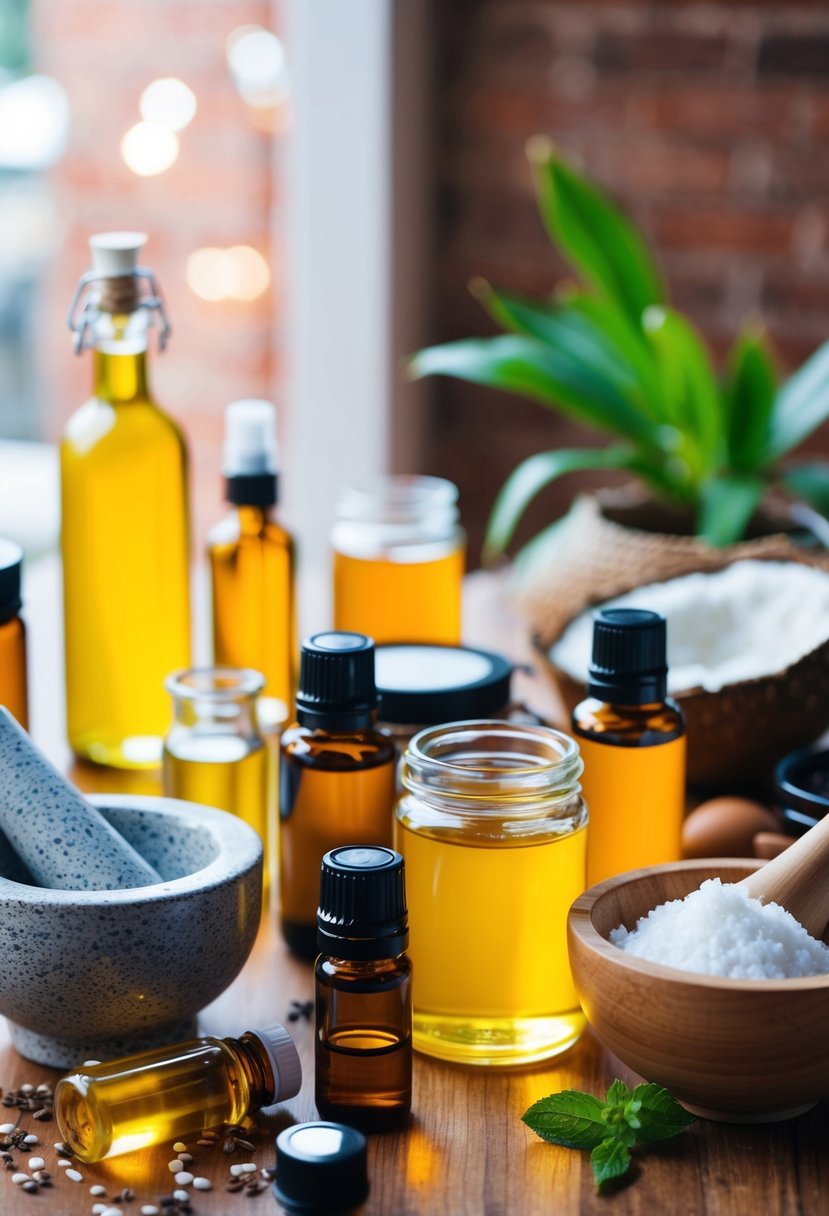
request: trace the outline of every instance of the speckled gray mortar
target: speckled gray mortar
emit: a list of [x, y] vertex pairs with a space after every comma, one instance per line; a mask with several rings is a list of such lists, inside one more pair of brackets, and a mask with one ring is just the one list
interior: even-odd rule
[[196, 1013], [223, 992], [242, 967], [252, 947], [260, 918], [262, 882], [262, 845], [258, 834], [238, 818], [219, 810], [177, 800], [126, 795], [106, 795], [91, 799], [107, 820], [161, 874], [162, 882], [135, 889], [73, 892], [28, 886], [7, 876], [8, 855], [0, 847], [0, 1011], [9, 1019], [12, 1042], [20, 1054], [49, 1066], [67, 1068], [87, 1058], [105, 1058], [188, 1036]]
[[158, 882], [160, 875], [52, 765], [37, 748], [8, 711], [0, 706], [0, 828], [39, 886], [77, 891], [84, 890], [134, 888]]

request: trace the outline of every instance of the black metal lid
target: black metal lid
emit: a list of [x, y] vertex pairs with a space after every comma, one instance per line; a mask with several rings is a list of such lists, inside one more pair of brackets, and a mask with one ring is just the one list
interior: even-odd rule
[[408, 945], [408, 928], [403, 857], [392, 849], [371, 845], [345, 845], [324, 854], [321, 865], [320, 898], [317, 915], [318, 945], [323, 953], [338, 958], [367, 960], [393, 958], [402, 953]]
[[328, 631], [313, 635], [304, 640], [301, 647], [299, 686], [296, 699], [297, 717], [300, 724], [319, 729], [341, 730], [358, 729], [370, 725], [377, 705], [374, 644], [372, 639], [358, 632]]
[[5, 624], [19, 613], [22, 605], [21, 596], [21, 576], [23, 552], [19, 545], [9, 540], [0, 539], [0, 624]]
[[588, 692], [605, 702], [624, 704], [647, 704], [664, 700], [667, 693], [666, 622], [664, 617], [652, 611], [630, 608], [608, 608], [599, 611], [594, 621], [592, 657], [588, 679]]
[[366, 1138], [360, 1131], [342, 1124], [324, 1121], [295, 1124], [281, 1132], [276, 1140], [276, 1180], [273, 1186], [274, 1196], [286, 1211], [297, 1216], [342, 1216], [365, 1202], [369, 1189], [367, 1169]]
[[278, 500], [278, 479], [277, 474], [269, 472], [254, 474], [236, 474], [225, 476], [225, 500], [236, 505], [268, 507], [275, 505]]
[[394, 724], [424, 726], [446, 722], [494, 717], [509, 704], [512, 665], [500, 654], [471, 647], [401, 642], [379, 645], [376, 652], [376, 678], [381, 721]]

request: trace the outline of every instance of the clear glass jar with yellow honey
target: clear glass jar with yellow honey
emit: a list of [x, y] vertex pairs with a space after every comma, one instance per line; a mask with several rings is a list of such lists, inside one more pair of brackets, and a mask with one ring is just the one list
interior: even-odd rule
[[567, 735], [545, 727], [495, 721], [469, 721], [430, 728], [413, 737], [401, 763], [402, 792], [395, 810], [395, 846], [405, 857], [414, 973], [413, 1044], [418, 1051], [457, 1063], [508, 1066], [542, 1060], [564, 1051], [577, 1040], [585, 1024], [569, 969], [566, 938], [567, 910], [585, 886], [587, 810], [578, 786], [582, 765], [577, 744]]
[[332, 532], [335, 630], [362, 632], [378, 642], [409, 641], [458, 644], [461, 634], [461, 588], [465, 556], [465, 535], [458, 522], [457, 489], [451, 482], [437, 477], [391, 475], [377, 477], [364, 484], [347, 487], [339, 499], [336, 524]]

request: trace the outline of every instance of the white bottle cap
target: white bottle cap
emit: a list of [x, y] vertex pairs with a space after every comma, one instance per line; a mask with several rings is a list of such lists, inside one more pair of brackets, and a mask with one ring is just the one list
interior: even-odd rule
[[252, 1030], [248, 1032], [260, 1042], [266, 1053], [271, 1064], [274, 1080], [273, 1102], [288, 1100], [300, 1091], [302, 1080], [302, 1070], [300, 1058], [293, 1040], [285, 1028], [279, 1025], [263, 1030]]
[[271, 402], [259, 399], [244, 399], [233, 402], [227, 406], [225, 416], [225, 438], [222, 470], [225, 477], [272, 475], [278, 473], [278, 450], [276, 434], [276, 410]]
[[92, 257], [92, 266], [95, 273], [102, 278], [122, 277], [132, 275], [136, 268], [139, 255], [148, 238], [147, 234], [138, 232], [110, 232], [93, 235], [89, 240]]

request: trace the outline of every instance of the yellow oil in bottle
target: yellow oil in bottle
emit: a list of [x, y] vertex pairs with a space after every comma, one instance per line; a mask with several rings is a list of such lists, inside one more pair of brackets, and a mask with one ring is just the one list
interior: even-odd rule
[[214, 655], [216, 663], [237, 667], [248, 667], [260, 671], [266, 678], [264, 694], [289, 706], [293, 699], [296, 634], [294, 599], [294, 545], [290, 534], [271, 518], [267, 508], [242, 505], [217, 527], [209, 539], [208, 553], [212, 580]]
[[436, 553], [434, 545], [428, 548], [431, 555], [421, 560], [411, 560], [412, 554], [402, 550], [396, 555], [394, 550], [378, 558], [363, 558], [334, 550], [334, 613], [336, 629], [364, 632], [379, 642], [405, 640], [409, 641], [458, 644], [461, 634], [461, 588], [464, 566], [464, 548], [454, 543]]
[[164, 788], [171, 796], [225, 810], [237, 816], [257, 831], [265, 845], [268, 835], [266, 792], [267, 788], [267, 756], [264, 744], [250, 745], [246, 740], [230, 737], [193, 738], [182, 745], [182, 750], [171, 751], [169, 742], [164, 746], [163, 761]]
[[0, 625], [0, 704], [9, 710], [24, 729], [28, 729], [28, 714], [25, 635], [25, 628], [20, 618], [16, 617]]
[[400, 818], [395, 823], [395, 847], [405, 856], [410, 928], [410, 953], [416, 978], [413, 1038], [415, 1048], [451, 1062], [485, 1064], [522, 1064], [549, 1057], [569, 1048], [583, 1031], [584, 1020], [570, 973], [566, 940], [566, 912], [584, 888], [586, 828], [561, 836], [546, 836], [536, 843], [509, 842], [509, 825], [497, 843], [472, 842], [464, 829], [441, 828], [434, 833], [422, 825], [413, 830]]
[[170, 711], [163, 680], [169, 672], [189, 664], [190, 642], [185, 448], [179, 429], [148, 397], [144, 348], [120, 354], [130, 317], [110, 317], [114, 328], [109, 350], [95, 350], [95, 394], [69, 419], [61, 449], [62, 524], [68, 739], [76, 755], [115, 767], [150, 767], [158, 763]]

